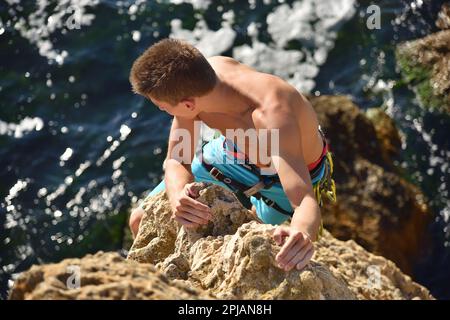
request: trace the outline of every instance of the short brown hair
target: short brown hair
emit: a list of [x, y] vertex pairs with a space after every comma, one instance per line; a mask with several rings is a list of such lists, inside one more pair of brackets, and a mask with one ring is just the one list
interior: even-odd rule
[[202, 96], [206, 94], [214, 88], [217, 78], [214, 70], [199, 50], [185, 41], [171, 38], [166, 38], [152, 45], [139, 57], [135, 61], [132, 66], [129, 79], [134, 92], [145, 96], [149, 94], [156, 99], [175, 105], [185, 98]]

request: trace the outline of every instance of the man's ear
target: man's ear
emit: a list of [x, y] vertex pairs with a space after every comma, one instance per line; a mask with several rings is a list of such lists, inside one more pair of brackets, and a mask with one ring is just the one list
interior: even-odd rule
[[195, 98], [186, 98], [181, 101], [190, 111], [191, 111], [195, 110], [196, 104]]

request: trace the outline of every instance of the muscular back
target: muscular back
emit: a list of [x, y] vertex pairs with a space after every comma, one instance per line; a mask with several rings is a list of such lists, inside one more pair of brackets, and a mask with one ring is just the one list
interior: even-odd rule
[[[208, 59], [218, 76], [230, 86], [230, 97], [236, 97], [225, 101], [217, 101], [217, 105], [232, 104], [236, 111], [231, 113], [199, 113], [199, 119], [212, 128], [219, 129], [224, 135], [227, 129], [242, 129], [270, 127], [271, 117], [275, 114], [279, 117], [295, 121], [299, 131], [299, 137], [291, 137], [291, 141], [300, 145], [306, 164], [312, 163], [319, 158], [322, 151], [322, 141], [317, 129], [318, 125], [317, 117], [312, 107], [305, 97], [298, 92], [295, 88], [279, 77], [258, 71], [231, 58], [227, 57], [216, 56]], [[241, 150], [250, 150], [256, 146], [251, 146], [247, 140], [244, 146], [238, 145]]]

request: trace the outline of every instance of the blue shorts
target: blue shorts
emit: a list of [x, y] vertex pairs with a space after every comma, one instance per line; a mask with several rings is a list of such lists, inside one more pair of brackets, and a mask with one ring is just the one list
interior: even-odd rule
[[[259, 182], [259, 178], [257, 176], [237, 162], [235, 158], [228, 152], [230, 148], [230, 143], [224, 143], [225, 137], [222, 135], [205, 144], [203, 148], [203, 154], [204, 160], [213, 165], [222, 172], [225, 176], [249, 186], [249, 187]], [[290, 218], [290, 217], [265, 204], [262, 199], [258, 199], [252, 196], [250, 199], [251, 203], [255, 206], [257, 215], [262, 222], [275, 225], [280, 224]], [[261, 194], [278, 204], [283, 209], [292, 212], [293, 210], [289, 200], [280, 183], [275, 183], [271, 188], [259, 190]], [[197, 182], [208, 182], [216, 184], [229, 189], [227, 185], [213, 178], [203, 166], [197, 156], [195, 156], [191, 165], [191, 170]], [[165, 184], [163, 179], [148, 195], [152, 196], [165, 189]], [[325, 167], [323, 167], [321, 172], [312, 180], [313, 185], [319, 182], [324, 175]]]

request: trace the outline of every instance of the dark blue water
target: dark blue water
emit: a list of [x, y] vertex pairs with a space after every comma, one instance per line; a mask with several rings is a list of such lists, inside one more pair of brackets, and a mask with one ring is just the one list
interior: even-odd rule
[[[421, 109], [411, 89], [400, 83], [393, 52], [396, 43], [435, 32], [434, 20], [443, 1], [378, 1], [381, 11], [381, 30], [368, 30], [366, 25], [368, 1], [341, 1], [352, 8], [347, 16], [337, 18], [335, 24], [326, 32], [327, 45], [320, 39], [319, 24], [322, 18], [304, 19], [316, 30], [310, 38], [299, 36], [280, 45], [267, 18], [283, 5], [276, 1], [217, 1], [205, 8], [194, 8], [190, 3], [172, 4], [168, 1], [159, 4], [154, 1], [100, 1], [77, 9], [84, 18], [79, 29], [65, 23], [72, 12], [59, 1], [43, 1], [42, 11], [34, 1], [24, 1], [20, 4], [0, 0], [0, 293], [4, 298], [12, 276], [37, 263], [46, 263], [101, 250], [121, 250], [123, 242], [129, 208], [161, 179], [161, 164], [164, 157], [170, 117], [130, 91], [128, 73], [133, 60], [147, 47], [158, 40], [178, 32], [173, 22], [180, 18], [182, 30], [192, 30], [199, 21], [205, 21], [210, 33], [228, 27], [232, 34], [214, 38], [203, 31], [196, 33], [199, 39], [188, 33], [205, 50], [212, 53], [246, 58], [234, 49], [260, 42], [279, 54], [302, 53], [302, 62], [317, 70], [300, 82], [313, 93], [332, 94], [348, 94], [362, 108], [383, 106], [405, 134], [402, 166], [407, 169], [409, 179], [421, 186], [428, 198], [436, 218], [430, 228], [435, 244], [426, 263], [417, 267], [415, 279], [429, 288], [438, 298], [450, 298], [449, 204], [448, 200], [449, 116]], [[281, 74], [280, 62], [267, 56], [261, 67]], [[310, 58], [310, 53], [325, 47], [327, 54], [323, 63]], [[284, 1], [290, 5], [319, 1]], [[251, 32], [251, 25], [256, 25], [257, 35]], [[277, 23], [282, 29], [284, 21]]]

